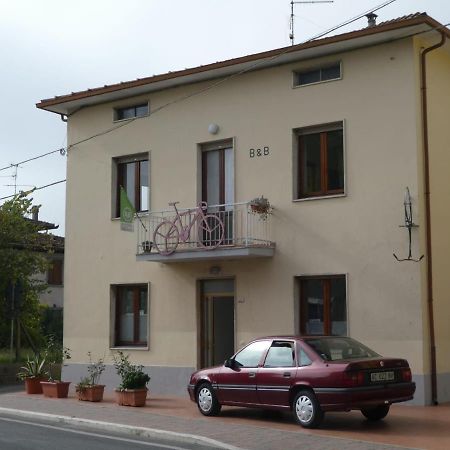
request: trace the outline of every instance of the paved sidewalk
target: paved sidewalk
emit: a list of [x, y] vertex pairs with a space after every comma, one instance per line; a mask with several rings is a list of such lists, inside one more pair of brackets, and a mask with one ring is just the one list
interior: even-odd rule
[[67, 399], [48, 399], [40, 395], [27, 395], [23, 392], [0, 393], [0, 408], [8, 408], [18, 410], [51, 414], [83, 419], [148, 428], [209, 438], [233, 446], [251, 450], [286, 450], [297, 449], [301, 447], [311, 449], [386, 450], [394, 448], [417, 448], [433, 450], [448, 450], [450, 446], [450, 405], [431, 407], [393, 406], [391, 412], [386, 420], [378, 423], [367, 422], [359, 412], [327, 414], [322, 428], [318, 430], [305, 430], [295, 424], [290, 414], [284, 413], [273, 413], [242, 408], [224, 407], [220, 416], [213, 418], [204, 417], [198, 412], [195, 404], [184, 398], [158, 397], [150, 396], [144, 408], [121, 407], [115, 404], [111, 393], [107, 393], [104, 401], [100, 403], [79, 402], [72, 395]]

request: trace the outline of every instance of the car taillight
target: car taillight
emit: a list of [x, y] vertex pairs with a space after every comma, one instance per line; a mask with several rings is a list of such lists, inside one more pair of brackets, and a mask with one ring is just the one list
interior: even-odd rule
[[351, 387], [360, 386], [364, 384], [364, 372], [360, 371], [355, 371], [353, 372], [345, 372], [343, 373], [343, 377], [344, 385], [348, 387]]
[[412, 380], [412, 376], [410, 368], [406, 368], [401, 370], [401, 377], [402, 381], [407, 382], [411, 382]]

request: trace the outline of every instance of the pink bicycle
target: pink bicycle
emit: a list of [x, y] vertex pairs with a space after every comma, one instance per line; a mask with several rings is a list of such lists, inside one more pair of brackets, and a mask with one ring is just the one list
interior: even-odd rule
[[[177, 202], [171, 202], [168, 206], [173, 206], [176, 214], [174, 220], [165, 220], [158, 225], [155, 230], [153, 236], [153, 242], [155, 247], [160, 254], [166, 256], [172, 254], [176, 249], [180, 241], [186, 243], [190, 238], [192, 227], [197, 223], [197, 241], [200, 246], [209, 250], [215, 249], [223, 242], [224, 236], [224, 225], [221, 219], [215, 214], [205, 214], [207, 207], [207, 202], [201, 202], [194, 210], [190, 209], [180, 214], [176, 206]], [[188, 217], [187, 225], [183, 225], [182, 218]]]

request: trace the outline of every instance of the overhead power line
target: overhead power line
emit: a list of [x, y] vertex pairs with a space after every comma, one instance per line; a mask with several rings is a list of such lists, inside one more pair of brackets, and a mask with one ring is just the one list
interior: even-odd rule
[[398, 0], [388, 0], [383, 3], [368, 10], [338, 25], [333, 27], [328, 30], [317, 35], [303, 42], [304, 43], [309, 42], [324, 36], [336, 30], [352, 23], [364, 17], [368, 14], [379, 10], [387, 6], [392, 3]]
[[67, 149], [63, 148], [59, 148], [59, 149], [48, 152], [16, 163], [11, 163], [10, 165], [0, 168], [0, 172], [1, 171], [16, 167], [22, 164], [41, 158], [58, 152], [62, 155], [64, 155]]
[[[290, 45], [283, 51], [269, 58], [263, 59], [258, 61], [246, 68], [236, 73], [222, 79], [204, 88], [187, 95], [178, 98], [161, 106], [150, 112], [149, 117], [166, 108], [172, 105], [202, 94], [230, 80], [250, 71], [263, 64], [279, 58], [293, 49]], [[32, 161], [46, 156], [58, 152], [63, 155], [75, 146], [93, 139], [97, 137], [102, 136], [133, 123], [138, 117], [129, 119], [125, 122], [71, 144], [65, 148], [63, 147], [23, 161], [1, 168], [0, 171], [6, 170], [24, 163]], [[324, 36], [363, 17], [367, 14], [371, 12], [377, 11], [393, 3], [398, 0], [389, 0], [372, 8], [330, 29], [301, 43], [309, 42]], [[437, 27], [427, 31], [411, 34], [410, 36], [440, 29], [442, 27]], [[409, 36], [405, 36], [401, 39], [408, 37]], [[448, 27], [447, 23], [444, 27]]]
[[18, 194], [15, 194], [3, 197], [0, 197], [0, 200], [2, 200], [14, 197], [17, 195], [24, 195], [28, 192], [32, 192], [36, 191], [65, 182], [66, 182], [66, 179], [64, 179], [46, 185], [34, 188], [28, 191], [22, 191]]

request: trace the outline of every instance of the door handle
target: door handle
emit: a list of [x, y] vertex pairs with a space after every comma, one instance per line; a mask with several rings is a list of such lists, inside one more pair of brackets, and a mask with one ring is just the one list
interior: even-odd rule
[[249, 378], [255, 378], [256, 377], [256, 373], [252, 372], [251, 372], [247, 375], [249, 375]]
[[289, 372], [284, 372], [283, 374], [283, 378], [284, 377], [288, 378], [291, 377], [291, 373]]

